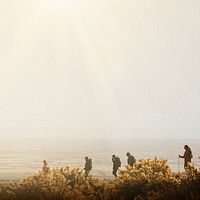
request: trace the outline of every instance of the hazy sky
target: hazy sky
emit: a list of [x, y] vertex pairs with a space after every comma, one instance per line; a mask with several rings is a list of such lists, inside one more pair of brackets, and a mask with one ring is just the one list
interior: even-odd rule
[[200, 0], [69, 0], [0, 0], [0, 137], [20, 137], [24, 136], [49, 137], [183, 137], [200, 138], [200, 126]]

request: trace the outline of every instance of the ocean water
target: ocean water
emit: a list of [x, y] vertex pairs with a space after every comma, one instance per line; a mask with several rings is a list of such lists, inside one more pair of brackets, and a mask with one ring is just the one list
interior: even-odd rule
[[[121, 158], [122, 164], [122, 170], [127, 161], [126, 152], [129, 152], [134, 155], [136, 159], [142, 158], [147, 159], [153, 159], [156, 155], [158, 159], [167, 159], [170, 167], [174, 172], [178, 172], [178, 155], [184, 153], [183, 145], [188, 144], [191, 148], [194, 156], [193, 161], [195, 164], [200, 165], [200, 159], [197, 157], [200, 156], [200, 139], [125, 139], [0, 139], [0, 182], [6, 182], [12, 180], [17, 180], [25, 178], [28, 174], [37, 174], [39, 169], [40, 171], [42, 167], [44, 158], [48, 162], [50, 168], [68, 166], [71, 168], [78, 167], [82, 169], [84, 166], [84, 157], [88, 156], [92, 158], [93, 164], [92, 175], [101, 179], [106, 178], [113, 178], [112, 173], [112, 163], [111, 156], [114, 154]], [[184, 171], [183, 165], [183, 161], [181, 158], [180, 165], [181, 171]]]

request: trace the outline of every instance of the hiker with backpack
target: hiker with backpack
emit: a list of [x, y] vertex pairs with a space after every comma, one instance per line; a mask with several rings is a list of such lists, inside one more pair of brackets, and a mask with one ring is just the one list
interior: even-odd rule
[[191, 164], [191, 160], [193, 157], [192, 152], [189, 146], [188, 145], [184, 145], [184, 147], [185, 151], [183, 156], [179, 155], [179, 158], [184, 158], [184, 168], [186, 168], [187, 167], [190, 162]]
[[127, 160], [128, 166], [129, 164], [132, 168], [133, 166], [133, 165], [136, 161], [135, 157], [128, 152], [126, 154], [128, 158]]
[[112, 172], [115, 177], [117, 177], [117, 171], [120, 166], [121, 168], [121, 163], [120, 158], [114, 155], [112, 155], [113, 168], [113, 172]]
[[89, 173], [92, 168], [92, 159], [90, 159], [87, 157], [85, 157], [85, 162], [86, 160], [85, 165], [85, 169], [84, 167], [85, 173], [85, 177], [88, 177]]

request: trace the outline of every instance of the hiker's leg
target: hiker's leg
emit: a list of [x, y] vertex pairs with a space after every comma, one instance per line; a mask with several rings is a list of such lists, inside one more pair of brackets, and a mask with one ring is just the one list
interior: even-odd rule
[[117, 174], [117, 168], [113, 168], [113, 174], [116, 178]]

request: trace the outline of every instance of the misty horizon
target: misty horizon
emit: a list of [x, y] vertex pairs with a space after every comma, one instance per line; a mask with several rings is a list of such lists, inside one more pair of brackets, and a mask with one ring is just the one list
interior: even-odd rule
[[0, 137], [16, 138], [21, 137], [33, 137], [100, 138], [138, 138], [200, 138], [200, 61], [199, 57], [200, 47], [200, 2], [196, 0], [189, 3], [185, 1], [163, 1], [127, 0], [122, 2], [113, 0], [104, 1], [88, 0], [65, 1], [61, 0], [32, 0], [28, 1], [22, 0], [10, 0], [0, 2], [0, 50], [1, 54], [0, 61]]

